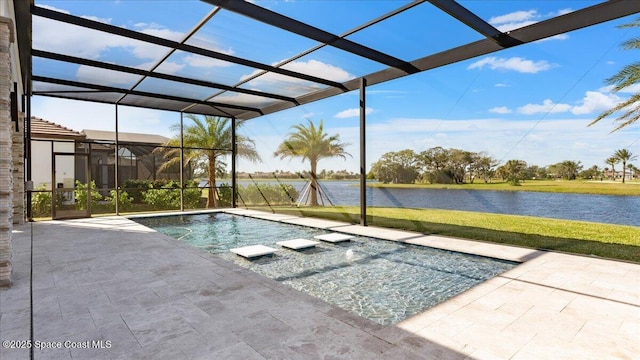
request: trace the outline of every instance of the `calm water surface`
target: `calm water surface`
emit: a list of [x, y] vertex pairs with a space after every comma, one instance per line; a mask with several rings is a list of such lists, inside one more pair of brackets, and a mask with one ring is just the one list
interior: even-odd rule
[[[367, 206], [418, 208], [432, 208], [533, 216], [584, 221], [640, 226], [640, 196], [626, 196], [550, 193], [538, 192], [429, 189], [367, 188]], [[328, 181], [321, 183], [335, 205], [360, 205], [358, 181]], [[305, 183], [301, 181], [280, 182], [294, 185], [300, 192]], [[242, 185], [250, 182], [240, 181]]]

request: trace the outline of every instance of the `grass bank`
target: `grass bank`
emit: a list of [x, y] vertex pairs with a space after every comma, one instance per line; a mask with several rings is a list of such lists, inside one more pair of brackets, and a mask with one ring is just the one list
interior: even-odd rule
[[632, 196], [640, 196], [640, 182], [636, 180], [628, 182], [624, 184], [620, 181], [612, 182], [614, 181], [560, 180], [529, 180], [521, 183], [521, 186], [514, 186], [504, 182], [496, 182], [488, 183], [478, 182], [463, 184], [393, 184], [371, 183], [367, 186], [376, 187], [399, 188], [449, 189], [474, 190], [515, 191], [550, 192], [561, 193], [571, 193]]
[[[434, 234], [528, 247], [532, 248], [590, 255], [636, 262], [640, 262], [640, 227], [596, 223], [567, 220], [450, 210], [383, 208], [371, 207], [367, 209], [368, 221], [369, 225], [420, 232], [426, 234]], [[359, 223], [359, 207], [273, 207], [276, 212], [355, 223]]]

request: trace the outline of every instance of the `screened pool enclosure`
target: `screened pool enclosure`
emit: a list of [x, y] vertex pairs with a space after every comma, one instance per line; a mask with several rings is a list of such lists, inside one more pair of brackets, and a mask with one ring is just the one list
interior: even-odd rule
[[[251, 162], [273, 158], [252, 146], [251, 135], [259, 131], [260, 118], [349, 93], [358, 95], [346, 98], [358, 112], [350, 126], [357, 128], [356, 151], [348, 154], [358, 160], [359, 170], [353, 186], [359, 187], [360, 223], [366, 225], [366, 202], [368, 89], [484, 55], [518, 47], [624, 17], [640, 12], [640, 2], [630, 0], [576, 2], [577, 8], [507, 31], [489, 23], [490, 14], [475, 1], [432, 0], [350, 2], [350, 12], [343, 15], [341, 2], [313, 2], [309, 7], [334, 7], [337, 15], [320, 19], [307, 12], [266, 2], [219, 0], [144, 2], [145, 12], [130, 11], [127, 24], [113, 25], [108, 14], [87, 14], [79, 7], [62, 10], [35, 0], [15, 2], [18, 39], [33, 46], [20, 46], [20, 61], [26, 77], [28, 101], [33, 97], [97, 102], [112, 119], [110, 123], [94, 124], [90, 113], [83, 127], [71, 129], [77, 137], [37, 139], [33, 134], [32, 107], [27, 105], [26, 127], [26, 180], [34, 181], [35, 189], [27, 192], [28, 218], [33, 218], [40, 197], [49, 203], [54, 217], [85, 216], [101, 211], [117, 213], [147, 210], [178, 210], [245, 205], [295, 204], [301, 194], [283, 182], [289, 176], [310, 180], [317, 176], [313, 167], [310, 171], [270, 172], [273, 188], [258, 186], [254, 178], [243, 179], [244, 185], [239, 184], [238, 173], [250, 168]], [[55, 38], [98, 39], [109, 44], [121, 44], [128, 51], [111, 51], [95, 57], [89, 50], [93, 44], [63, 48]], [[169, 12], [180, 18], [180, 29], [172, 32], [149, 28], [140, 31], [137, 24], [153, 23], [154, 15]], [[43, 168], [35, 165], [37, 148], [49, 149], [50, 184], [40, 188], [33, 177]], [[136, 107], [172, 112], [176, 115], [164, 123], [149, 123], [135, 116]], [[211, 131], [218, 125], [219, 142], [194, 141], [193, 128], [201, 125]], [[385, 42], [402, 42], [401, 51]], [[52, 39], [47, 29], [58, 30]], [[144, 64], [136, 51], [144, 51]], [[188, 61], [195, 66], [176, 66]], [[224, 47], [212, 39], [232, 45]], [[120, 11], [128, 11], [124, 1]], [[405, 23], [400, 33], [396, 25]], [[318, 67], [300, 67], [301, 63]], [[342, 72], [323, 70], [347, 69]]]

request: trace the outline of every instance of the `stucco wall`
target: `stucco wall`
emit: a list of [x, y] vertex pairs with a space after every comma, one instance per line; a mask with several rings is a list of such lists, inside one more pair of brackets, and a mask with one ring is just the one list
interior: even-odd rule
[[[39, 188], [45, 184], [47, 190], [52, 190], [51, 184], [52, 176], [52, 141], [47, 141], [33, 140], [31, 142], [32, 160], [31, 158], [32, 180], [35, 188]], [[61, 183], [63, 178], [75, 178], [75, 165], [73, 160], [67, 157], [59, 158], [56, 165], [58, 173], [55, 175]], [[53, 142], [53, 151], [60, 152], [72, 153], [76, 150], [74, 143], [64, 142]]]

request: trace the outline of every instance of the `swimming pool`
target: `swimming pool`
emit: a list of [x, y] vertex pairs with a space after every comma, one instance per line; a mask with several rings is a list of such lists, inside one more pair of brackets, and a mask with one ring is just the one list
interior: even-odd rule
[[[167, 235], [202, 249], [349, 311], [384, 325], [394, 324], [431, 307], [503, 272], [515, 267], [518, 263], [419, 246], [357, 236], [352, 241], [334, 244], [322, 243], [311, 249], [296, 251], [281, 248], [275, 242], [299, 238], [311, 239], [316, 235], [330, 233], [330, 231], [223, 213], [137, 218], [133, 220]], [[279, 249], [273, 256], [248, 260], [231, 253], [228, 249], [259, 244]]]

